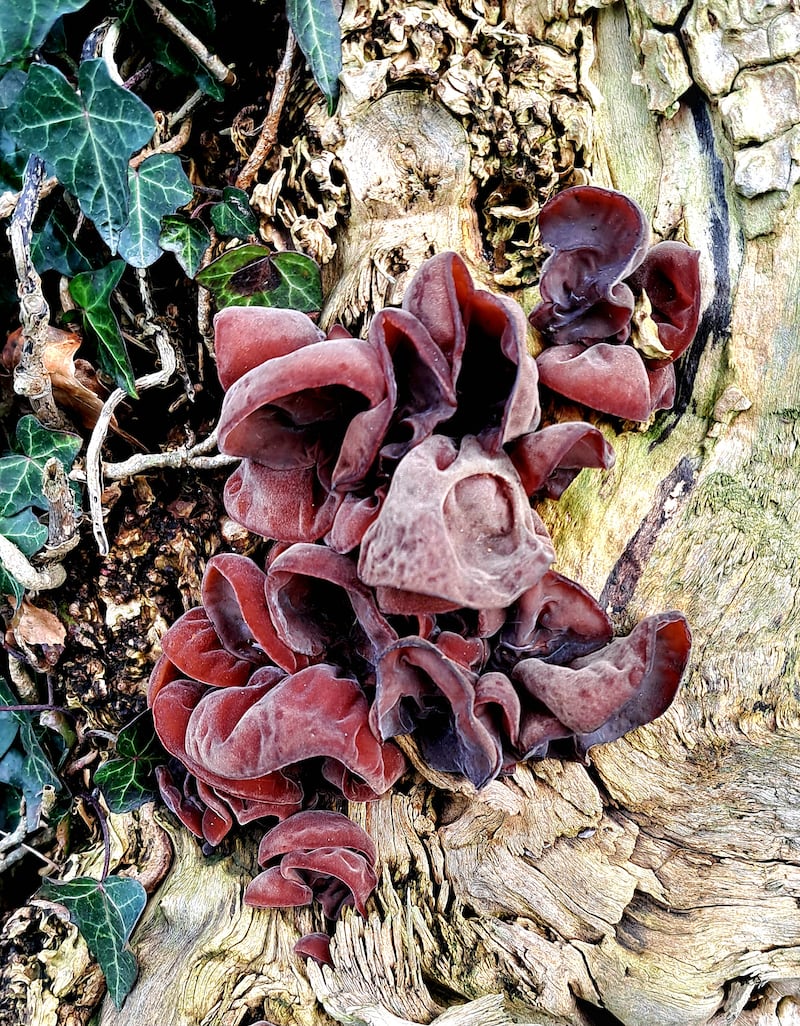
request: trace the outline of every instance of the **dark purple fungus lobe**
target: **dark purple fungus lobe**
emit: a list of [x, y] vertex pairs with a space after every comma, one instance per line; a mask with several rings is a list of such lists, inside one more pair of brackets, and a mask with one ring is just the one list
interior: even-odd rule
[[521, 660], [533, 658], [559, 664], [571, 664], [574, 660], [608, 644], [613, 636], [612, 626], [607, 615], [592, 596], [577, 583], [551, 570], [521, 596], [508, 612], [507, 620], [494, 647], [493, 658], [497, 665], [504, 668], [512, 668]]
[[[409, 452], [398, 465], [381, 512], [364, 535], [357, 569], [361, 581], [370, 586], [431, 597], [431, 608], [421, 607], [418, 612], [440, 611], [442, 602], [477, 609], [493, 609], [508, 606], [549, 568], [555, 557], [548, 534], [531, 507], [512, 462], [502, 451], [491, 457], [475, 438], [465, 437], [459, 451], [449, 438], [434, 435]], [[383, 605], [387, 612], [411, 612]]]
[[378, 666], [376, 694], [371, 714], [377, 731], [385, 738], [412, 733], [419, 744], [425, 762], [434, 770], [462, 774], [479, 788], [499, 773], [503, 763], [503, 744], [486, 705], [508, 702], [502, 717], [513, 723], [518, 719], [519, 702], [497, 689], [485, 693], [476, 710], [476, 689], [480, 673], [446, 655], [441, 646], [419, 638], [404, 638], [383, 654]]
[[528, 497], [558, 499], [582, 468], [609, 469], [614, 465], [614, 450], [598, 429], [584, 422], [579, 421], [552, 425], [535, 432], [528, 433], [515, 440], [508, 448], [508, 454], [520, 477], [524, 489]]
[[253, 561], [241, 555], [229, 553], [215, 555], [209, 561], [202, 580], [201, 593], [203, 605], [223, 645], [227, 651], [246, 660], [256, 654], [269, 660], [288, 672], [293, 672], [307, 664], [302, 655], [279, 638], [267, 605], [266, 592], [267, 576]]
[[[244, 464], [230, 477], [225, 490], [226, 507], [232, 517], [262, 536], [288, 541], [315, 541], [329, 531], [344, 493], [362, 483], [373, 465], [390, 422], [395, 403], [395, 381], [386, 347], [348, 337], [322, 338], [311, 323], [274, 318], [275, 334], [265, 343], [250, 342], [245, 359], [226, 354], [226, 348], [247, 332], [251, 308], [235, 308], [221, 325], [218, 346], [226, 391], [219, 424], [220, 450], [244, 458]], [[262, 316], [254, 324], [259, 332], [269, 331], [269, 319]], [[234, 314], [242, 315], [242, 324], [233, 327]], [[264, 361], [255, 363], [256, 354], [267, 351]]]
[[541, 242], [552, 251], [542, 268], [540, 283], [541, 302], [531, 314], [530, 321], [549, 341], [559, 345], [613, 338], [623, 343], [629, 335], [635, 296], [624, 281], [643, 260], [649, 244], [649, 230], [639, 205], [621, 193], [591, 186], [580, 186], [560, 192], [544, 206], [539, 219]]
[[701, 295], [699, 271], [699, 252], [680, 242], [668, 241], [655, 245], [629, 281], [636, 292], [646, 294], [652, 307], [651, 317], [656, 322], [660, 343], [670, 354], [670, 362], [680, 357], [694, 338], [699, 322]]
[[[206, 693], [191, 711], [183, 731], [183, 749], [192, 762], [217, 778], [241, 780], [266, 777], [311, 759], [330, 760], [345, 767], [348, 773], [367, 784], [377, 795], [386, 791], [405, 770], [405, 760], [396, 746], [379, 741], [368, 724], [368, 703], [356, 681], [338, 676], [336, 668], [320, 662], [267, 687], [258, 687], [253, 680], [245, 688], [230, 688]], [[160, 700], [173, 685], [169, 685], [157, 696], [154, 717]]]
[[362, 829], [339, 813], [311, 810], [300, 813], [277, 826], [264, 835], [259, 848], [258, 863], [263, 867], [278, 859], [277, 864], [269, 867], [248, 886], [245, 896], [247, 904], [266, 907], [281, 907], [310, 904], [316, 898], [328, 919], [335, 919], [344, 905], [353, 904], [361, 914], [365, 915], [365, 903], [377, 884], [374, 868], [377, 855], [372, 840]]
[[397, 639], [397, 634], [378, 610], [372, 590], [359, 580], [354, 560], [320, 545], [297, 543], [286, 548], [271, 561], [265, 579], [265, 592], [270, 614], [282, 639], [291, 649], [316, 661], [323, 659], [350, 667], [355, 659], [370, 666], [377, 662], [377, 654]]
[[536, 366], [527, 349], [527, 327], [520, 306], [509, 299], [475, 288], [465, 263], [456, 254], [448, 252], [437, 255], [424, 263], [408, 286], [402, 306], [421, 321], [439, 347], [455, 382], [457, 411], [440, 429], [454, 437], [476, 434], [488, 452], [494, 454], [505, 444], [519, 435], [536, 427], [540, 417]]
[[330, 950], [331, 937], [325, 933], [315, 932], [304, 935], [293, 947], [294, 953], [302, 957], [311, 958], [319, 964], [324, 965], [334, 965]]
[[643, 359], [632, 346], [599, 342], [587, 348], [578, 343], [554, 346], [543, 351], [537, 359], [541, 383], [555, 392], [592, 409], [628, 420], [646, 421], [654, 410], [650, 382]]
[[598, 650], [562, 666], [537, 659], [525, 659], [516, 664], [513, 679], [540, 702], [578, 737], [579, 746], [586, 749], [593, 744], [614, 740], [629, 730], [651, 721], [666, 710], [674, 697], [687, 663], [691, 646], [691, 637], [685, 618], [678, 612], [667, 612], [648, 617], [639, 623], [628, 637], [616, 639]]
[[393, 460], [400, 459], [405, 453], [431, 434], [437, 425], [453, 416], [456, 410], [456, 395], [452, 369], [440, 347], [435, 343], [425, 326], [413, 314], [401, 309], [383, 309], [376, 314], [370, 327], [369, 337], [379, 348], [385, 347], [391, 357], [397, 389], [397, 399], [391, 427], [381, 451], [383, 456]]

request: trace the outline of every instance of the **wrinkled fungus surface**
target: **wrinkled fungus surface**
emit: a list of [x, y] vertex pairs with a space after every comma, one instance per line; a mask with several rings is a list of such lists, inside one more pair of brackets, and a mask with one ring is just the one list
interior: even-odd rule
[[[388, 791], [407, 768], [394, 737], [411, 734], [430, 769], [463, 776], [479, 788], [525, 759], [584, 753], [660, 716], [676, 694], [691, 648], [685, 617], [674, 611], [648, 616], [627, 637], [615, 638], [607, 614], [584, 588], [553, 570], [556, 552], [532, 502], [558, 499], [582, 468], [611, 469], [614, 451], [598, 428], [584, 421], [540, 425], [539, 385], [603, 413], [640, 421], [673, 401], [675, 360], [692, 341], [699, 314], [698, 255], [678, 242], [649, 246], [649, 230], [636, 203], [608, 190], [580, 187], [558, 195], [541, 212], [542, 241], [550, 248], [531, 320], [546, 344], [537, 361], [527, 353], [525, 318], [516, 303], [476, 288], [462, 259], [450, 252], [428, 259], [410, 283], [402, 307], [378, 312], [364, 341], [336, 327], [327, 337], [302, 313], [275, 309], [227, 308], [216, 317], [218, 374], [226, 393], [219, 426], [220, 449], [243, 459], [224, 490], [230, 516], [271, 543], [262, 566], [238, 554], [216, 554], [205, 567], [201, 606], [187, 611], [168, 631], [148, 688], [156, 729], [172, 761], [157, 772], [164, 801], [187, 828], [214, 847], [237, 825], [266, 820], [258, 856], [262, 871], [247, 887], [246, 902], [269, 909], [318, 903], [329, 924], [350, 904], [362, 915], [377, 881], [375, 844], [360, 826], [322, 806], [332, 798], [366, 802]], [[328, 934], [314, 932], [298, 942], [297, 953], [330, 962]]]
[[674, 361], [681, 356], [693, 339], [698, 325], [701, 299], [698, 252], [679, 242], [662, 242], [649, 249], [649, 231], [643, 212], [632, 200], [618, 192], [586, 186], [565, 190], [546, 203], [539, 220], [542, 242], [551, 252], [543, 267], [540, 282], [541, 300], [529, 317], [546, 346], [537, 361], [541, 383], [554, 392], [597, 411], [630, 420], [645, 421], [657, 410], [671, 408], [675, 394]]

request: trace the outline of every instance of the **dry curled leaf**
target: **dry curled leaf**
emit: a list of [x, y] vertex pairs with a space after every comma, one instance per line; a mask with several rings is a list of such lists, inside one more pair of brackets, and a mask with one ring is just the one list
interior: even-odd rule
[[[83, 341], [78, 334], [50, 326], [47, 330], [47, 341], [44, 352], [44, 367], [50, 377], [54, 398], [57, 405], [75, 416], [84, 427], [93, 430], [108, 392], [99, 380], [93, 367], [88, 361], [74, 356]], [[0, 362], [10, 372], [19, 362], [23, 341], [22, 329], [18, 329], [10, 334], [0, 356]], [[118, 426], [116, 418], [112, 416], [110, 426], [113, 431], [140, 450], [142, 444]]]

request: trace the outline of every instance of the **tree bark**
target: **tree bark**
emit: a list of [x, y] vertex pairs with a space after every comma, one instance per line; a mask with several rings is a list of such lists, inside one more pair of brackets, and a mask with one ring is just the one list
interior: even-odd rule
[[[120, 1013], [104, 1002], [100, 1026], [155, 1022], [241, 1026], [263, 1017], [277, 1024], [558, 1024], [580, 1026], [618, 1021], [630, 1026], [782, 1026], [800, 1021], [800, 696], [797, 685], [800, 488], [800, 204], [794, 183], [800, 173], [800, 17], [792, 0], [772, 5], [630, 0], [627, 6], [483, 0], [431, 4], [349, 0], [344, 8], [345, 68], [339, 117], [329, 120], [320, 103], [307, 111], [305, 142], [286, 149], [298, 201], [275, 210], [298, 241], [325, 260], [328, 305], [323, 318], [362, 328], [376, 307], [398, 301], [408, 276], [430, 252], [457, 248], [488, 287], [504, 288], [530, 308], [539, 253], [532, 226], [543, 201], [559, 187], [581, 181], [622, 189], [642, 205], [657, 237], [682, 238], [700, 250], [705, 309], [696, 341], [680, 368], [676, 407], [642, 430], [605, 429], [618, 454], [611, 473], [584, 472], [560, 502], [544, 509], [562, 571], [602, 597], [621, 634], [646, 614], [673, 607], [685, 611], [695, 636], [692, 663], [677, 701], [658, 722], [591, 752], [589, 764], [532, 763], [477, 793], [453, 780], [415, 772], [383, 799], [349, 810], [377, 842], [382, 874], [367, 920], [346, 913], [333, 936], [333, 968], [304, 963], [290, 949], [300, 934], [321, 925], [314, 912], [265, 912], [244, 907], [241, 894], [255, 867], [253, 837], [238, 841], [233, 855], [207, 860], [164, 811], [150, 817], [152, 836], [175, 846], [172, 870], [154, 894], [133, 939], [141, 977]], [[42, 962], [41, 1000], [28, 1021], [38, 1026], [60, 1022], [51, 998], [80, 990], [79, 972], [65, 982], [50, 966]], [[119, 835], [134, 837], [132, 863], [144, 866], [131, 816], [120, 818]]]

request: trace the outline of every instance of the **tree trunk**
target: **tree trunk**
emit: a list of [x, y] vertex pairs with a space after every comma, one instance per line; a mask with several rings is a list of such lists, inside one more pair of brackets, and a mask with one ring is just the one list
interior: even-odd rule
[[[333, 968], [307, 964], [290, 951], [298, 935], [321, 925], [314, 912], [265, 912], [242, 905], [242, 890], [254, 871], [254, 841], [239, 841], [233, 855], [209, 860], [166, 813], [113, 818], [119, 835], [115, 860], [147, 866], [146, 852], [174, 845], [172, 870], [153, 896], [133, 939], [141, 976], [121, 1012], [104, 1002], [100, 1026], [161, 1022], [239, 1026], [263, 1017], [277, 1024], [392, 1024], [623, 1023], [629, 1026], [780, 1025], [800, 1022], [800, 694], [797, 687], [800, 488], [800, 355], [800, 205], [794, 183], [800, 175], [800, 15], [793, 0], [762, 4], [630, 0], [629, 7], [505, 0], [426, 2], [348, 0], [344, 9], [345, 71], [338, 119], [311, 105], [303, 137], [285, 152], [297, 201], [276, 208], [296, 240], [326, 260], [328, 319], [362, 327], [375, 307], [398, 301], [407, 277], [429, 253], [450, 247], [464, 253], [477, 277], [531, 305], [538, 253], [533, 228], [541, 203], [558, 188], [581, 181], [622, 189], [641, 204], [657, 236], [684, 239], [700, 250], [705, 307], [698, 336], [680, 369], [677, 405], [644, 430], [607, 431], [618, 454], [613, 472], [582, 474], [559, 504], [545, 509], [561, 570], [601, 597], [621, 634], [646, 614], [673, 607], [685, 611], [694, 632], [693, 661], [676, 703], [658, 722], [591, 752], [590, 763], [531, 762], [480, 792], [431, 774], [411, 774], [384, 799], [349, 810], [377, 842], [382, 874], [367, 920], [346, 913], [333, 938]], [[80, 958], [64, 959], [62, 944], [45, 953], [31, 1023], [79, 1022]]]

